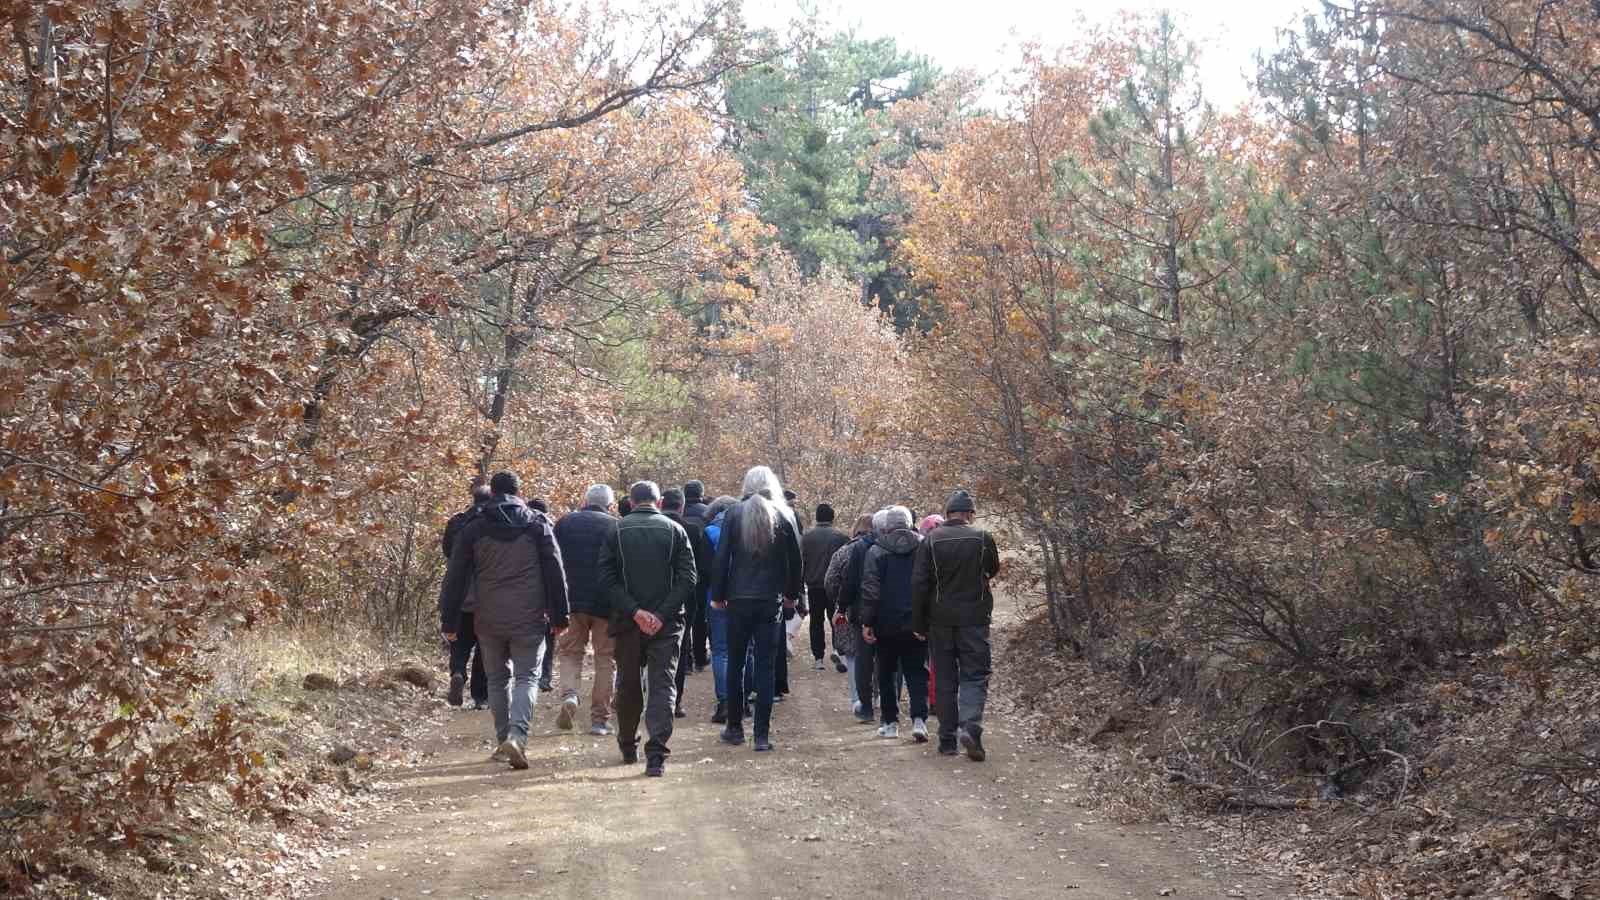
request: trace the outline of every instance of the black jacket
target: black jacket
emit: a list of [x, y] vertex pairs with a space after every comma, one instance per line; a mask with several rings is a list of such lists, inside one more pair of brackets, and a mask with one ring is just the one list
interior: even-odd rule
[[989, 532], [963, 524], [947, 524], [934, 529], [917, 549], [913, 569], [913, 630], [926, 636], [929, 626], [959, 627], [991, 624], [994, 599], [988, 582], [998, 573], [1000, 565], [996, 543]]
[[831, 525], [820, 525], [805, 532], [801, 541], [804, 580], [813, 595], [811, 599], [818, 603], [826, 603], [826, 598], [819, 593], [824, 581], [829, 563], [834, 553], [849, 542], [848, 536]]
[[739, 602], [773, 602], [775, 613], [780, 597], [799, 603], [803, 595], [802, 560], [798, 530], [791, 513], [782, 502], [770, 503], [777, 515], [777, 527], [772, 544], [760, 556], [745, 547], [740, 539], [742, 519], [751, 501], [747, 498], [725, 512], [711, 579], [711, 600], [716, 603]]
[[611, 634], [619, 634], [636, 627], [632, 617], [640, 610], [650, 611], [669, 625], [682, 621], [685, 606], [692, 596], [698, 579], [693, 552], [684, 528], [652, 507], [638, 507], [621, 520], [600, 549], [598, 569], [600, 589], [608, 596], [610, 606]]
[[572, 612], [607, 618], [610, 610], [608, 597], [600, 589], [598, 564], [601, 548], [617, 527], [617, 519], [602, 508], [592, 506], [566, 514], [554, 527], [554, 534], [560, 547], [566, 571]]
[[[676, 513], [666, 513], [668, 517], [682, 526], [687, 534], [695, 563], [698, 584], [702, 589], [707, 582], [713, 563], [713, 554], [705, 533], [705, 523], [702, 517], [692, 517], [682, 516]], [[686, 612], [686, 619], [691, 623], [704, 623], [706, 614], [703, 592], [700, 596], [691, 599]]]
[[848, 622], [853, 625], [860, 625], [860, 592], [862, 581], [864, 558], [877, 541], [875, 536], [868, 534], [854, 540], [839, 552], [848, 552], [848, 558], [838, 593], [834, 598], [836, 610], [846, 614]]
[[874, 628], [875, 632], [886, 635], [899, 635], [911, 632], [913, 607], [912, 580], [915, 552], [924, 540], [914, 529], [906, 528], [892, 531], [885, 535], [868, 550], [863, 559], [860, 592], [860, 619], [863, 626]]
[[445, 633], [458, 633], [463, 601], [470, 584], [476, 590], [475, 629], [480, 634], [500, 635], [543, 634], [549, 627], [565, 628], [569, 621], [569, 607], [562, 558], [548, 517], [528, 507], [519, 497], [500, 495], [481, 507], [480, 514], [463, 526], [455, 538], [440, 598], [441, 630]]

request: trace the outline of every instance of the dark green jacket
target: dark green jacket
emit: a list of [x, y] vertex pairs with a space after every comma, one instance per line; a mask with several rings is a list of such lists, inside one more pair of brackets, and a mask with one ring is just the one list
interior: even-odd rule
[[698, 578], [693, 550], [684, 528], [652, 507], [638, 507], [623, 518], [601, 546], [598, 563], [598, 588], [609, 599], [611, 634], [619, 634], [634, 626], [633, 615], [641, 609], [657, 615], [669, 626], [683, 620], [685, 607], [693, 594]]
[[926, 635], [929, 626], [964, 627], [990, 624], [994, 603], [989, 581], [999, 572], [1000, 562], [995, 542], [990, 532], [962, 524], [950, 524], [935, 528], [917, 548], [913, 559], [912, 582], [913, 611], [912, 627], [915, 632]]

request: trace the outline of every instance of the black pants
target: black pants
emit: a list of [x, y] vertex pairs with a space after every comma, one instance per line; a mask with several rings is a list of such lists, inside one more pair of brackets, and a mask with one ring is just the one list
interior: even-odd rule
[[902, 675], [909, 694], [910, 715], [912, 719], [926, 719], [928, 715], [927, 645], [909, 632], [889, 635], [878, 634], [876, 647], [879, 691], [881, 702], [881, 721], [887, 723], [899, 721], [898, 690], [894, 680], [897, 672]]
[[860, 625], [852, 625], [856, 646], [854, 676], [859, 700], [863, 707], [863, 713], [868, 714], [872, 712], [874, 704], [875, 681], [874, 676], [876, 653], [875, 645], [865, 642]]
[[781, 696], [791, 693], [788, 678], [788, 644], [785, 623], [780, 622], [774, 648], [775, 656], [773, 669], [774, 673], [775, 695]]
[[556, 654], [556, 636], [552, 633], [546, 633], [544, 655], [540, 673], [539, 684], [541, 690], [549, 691], [553, 689], [552, 681], [554, 662]]
[[681, 645], [680, 654], [675, 677], [676, 698], [675, 703], [677, 708], [682, 708], [684, 700], [687, 676], [694, 661], [694, 648], [692, 644], [692, 638], [686, 626]]
[[709, 626], [707, 604], [705, 597], [697, 594], [690, 602], [690, 608], [688, 637], [685, 643], [692, 649], [693, 663], [700, 668], [704, 668], [710, 665], [709, 645]]
[[[474, 628], [472, 612], [463, 612], [461, 618], [457, 639], [451, 643], [449, 668], [451, 675], [460, 675], [469, 681], [470, 696], [475, 703], [487, 703], [488, 687], [481, 651], [476, 652], [478, 643]], [[470, 672], [468, 668], [469, 658], [471, 663]]]
[[[753, 690], [756, 698], [752, 717], [755, 737], [764, 738], [769, 735], [771, 711], [775, 692], [773, 673], [774, 661], [784, 656], [779, 641], [783, 625], [767, 601], [735, 600], [728, 608], [728, 633], [729, 655], [727, 677], [730, 728], [739, 728], [748, 709], [747, 694]], [[753, 673], [746, 670], [746, 657], [753, 644]]]
[[826, 595], [821, 585], [808, 587], [808, 594], [812, 598], [809, 625], [811, 650], [814, 660], [822, 660], [826, 652], [826, 635], [831, 628], [834, 606], [825, 599]]

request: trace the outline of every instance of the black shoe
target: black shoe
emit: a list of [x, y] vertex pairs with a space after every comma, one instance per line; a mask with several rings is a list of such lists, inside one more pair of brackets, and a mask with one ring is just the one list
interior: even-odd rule
[[754, 752], [769, 752], [774, 749], [769, 737], [758, 737], [754, 739]]
[[725, 701], [719, 701], [716, 705], [714, 712], [711, 718], [712, 724], [723, 724], [727, 723], [728, 713], [727, 705]]
[[773, 702], [778, 703], [784, 702], [785, 698], [785, 694], [775, 694]]
[[473, 709], [476, 711], [487, 710], [489, 707], [488, 703], [486, 699], [482, 700], [474, 699], [473, 704]]
[[735, 727], [730, 725], [725, 727], [720, 734], [720, 740], [724, 743], [735, 746], [743, 744], [745, 739], [742, 727]]
[[664, 773], [665, 757], [660, 755], [652, 755], [647, 758], [645, 775], [649, 777], [661, 777]]
[[634, 764], [638, 763], [637, 746], [620, 746], [623, 764]]
[[977, 762], [985, 761], [986, 754], [981, 742], [981, 733], [965, 730], [961, 730], [958, 735], [959, 742], [970, 760]]
[[463, 705], [463, 691], [466, 679], [462, 674], [451, 674], [449, 686], [447, 693], [447, 702], [450, 706], [459, 707]]
[[938, 751], [941, 755], [952, 756], [958, 755], [960, 752], [956, 741], [952, 739], [947, 739], [941, 738], [939, 745]]
[[838, 653], [835, 652], [831, 654], [831, 658], [838, 673], [848, 673], [848, 667], [846, 663]]
[[542, 692], [548, 693], [553, 691], [553, 685], [551, 681], [547, 680], [541, 680], [538, 684], [538, 690]]
[[680, 705], [680, 706], [675, 707], [674, 713], [674, 717], [679, 719], [686, 718], [687, 714]]

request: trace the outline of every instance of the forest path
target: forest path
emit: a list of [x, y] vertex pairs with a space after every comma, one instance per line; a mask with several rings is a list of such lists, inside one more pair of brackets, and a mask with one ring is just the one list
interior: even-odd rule
[[790, 670], [793, 693], [774, 713], [772, 754], [721, 745], [709, 718], [712, 690], [710, 669], [687, 679], [687, 718], [678, 720], [665, 778], [646, 779], [640, 765], [622, 766], [614, 740], [555, 730], [552, 698], [539, 697], [527, 772], [485, 761], [491, 749], [488, 712], [455, 713], [426, 765], [397, 771], [382, 789], [393, 792], [393, 812], [349, 838], [349, 855], [325, 863], [321, 896], [354, 900], [389, 898], [699, 898], [708, 897], [819, 898], [907, 897], [1028, 898], [1287, 898], [1295, 892], [1284, 882], [1237, 873], [1197, 836], [1161, 824], [1123, 828], [1080, 806], [1069, 754], [1014, 742], [1005, 721], [992, 721], [985, 733], [988, 762], [938, 756], [933, 745], [882, 739], [850, 715], [844, 674], [810, 669], [809, 653], [801, 649]]

